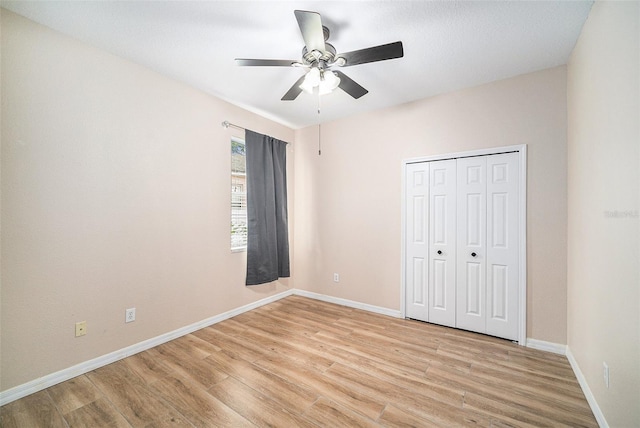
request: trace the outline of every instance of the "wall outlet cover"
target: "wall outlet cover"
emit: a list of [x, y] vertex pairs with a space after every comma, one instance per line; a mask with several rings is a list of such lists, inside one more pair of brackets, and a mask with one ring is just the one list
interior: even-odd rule
[[86, 321], [80, 321], [82, 322], [77, 322], [75, 325], [75, 337], [78, 337], [86, 335], [87, 331]]
[[125, 320], [126, 324], [127, 323], [135, 321], [136, 317], [136, 309], [134, 308], [128, 308], [130, 309], [126, 309]]

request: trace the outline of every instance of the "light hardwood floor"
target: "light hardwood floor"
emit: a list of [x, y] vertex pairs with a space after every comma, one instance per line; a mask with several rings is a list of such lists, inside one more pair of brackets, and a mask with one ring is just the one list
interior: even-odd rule
[[234, 427], [257, 426], [291, 427], [340, 426], [358, 427], [385, 426], [445, 427], [462, 426], [545, 426], [598, 427], [566, 357], [521, 347], [503, 340], [414, 321], [397, 319], [296, 296], [292, 296], [201, 330], [57, 385], [0, 408], [0, 426], [5, 427], [142, 427], [161, 426]]

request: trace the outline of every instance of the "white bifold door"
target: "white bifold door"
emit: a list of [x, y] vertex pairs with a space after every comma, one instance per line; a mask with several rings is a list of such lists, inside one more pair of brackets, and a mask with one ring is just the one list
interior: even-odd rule
[[520, 173], [518, 153], [499, 154], [408, 164], [406, 169], [405, 274], [406, 317], [515, 340], [518, 339], [519, 305], [519, 214], [518, 198]]

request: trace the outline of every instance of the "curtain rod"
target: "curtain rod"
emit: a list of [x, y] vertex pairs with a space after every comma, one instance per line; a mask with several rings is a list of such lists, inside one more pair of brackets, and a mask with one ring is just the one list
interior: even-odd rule
[[[240, 126], [233, 124], [228, 121], [224, 120], [221, 124], [225, 129], [228, 129], [230, 127], [235, 128], [239, 130], [246, 131], [246, 129]], [[290, 144], [288, 142], [284, 142], [288, 145]]]
[[232, 127], [241, 130], [245, 131], [246, 129], [237, 125], [233, 124], [226, 120], [221, 123], [222, 127], [227, 128]]

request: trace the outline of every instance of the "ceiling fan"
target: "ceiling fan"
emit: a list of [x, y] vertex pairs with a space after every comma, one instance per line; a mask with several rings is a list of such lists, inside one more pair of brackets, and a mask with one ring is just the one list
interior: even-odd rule
[[322, 25], [320, 13], [308, 11], [294, 10], [295, 15], [306, 46], [302, 49], [302, 60], [244, 59], [239, 58], [234, 60], [238, 66], [262, 66], [303, 67], [309, 69], [288, 91], [281, 99], [285, 101], [295, 100], [302, 91], [313, 93], [316, 86], [320, 95], [332, 92], [335, 88], [340, 88], [348, 94], [357, 99], [368, 93], [366, 89], [334, 67], [345, 67], [403, 57], [403, 46], [401, 41], [338, 54], [334, 46], [326, 42], [330, 34], [329, 29]]

